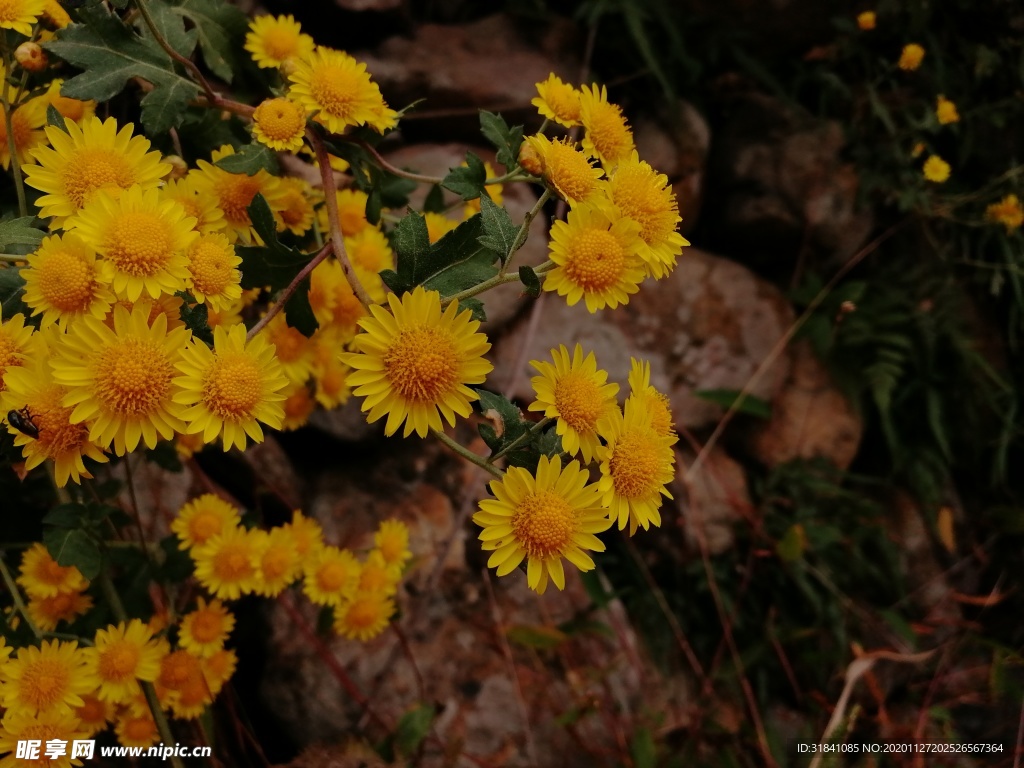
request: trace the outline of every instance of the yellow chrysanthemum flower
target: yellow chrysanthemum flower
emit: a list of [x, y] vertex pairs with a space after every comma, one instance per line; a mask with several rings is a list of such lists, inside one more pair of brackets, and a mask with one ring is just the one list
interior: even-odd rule
[[[33, 99], [16, 108], [11, 116], [12, 134], [14, 138], [16, 155], [21, 166], [29, 162], [29, 154], [33, 149], [46, 145], [47, 139], [43, 129], [46, 124], [46, 104]], [[5, 118], [0, 120], [0, 164], [5, 170], [10, 167], [11, 157]], [[9, 97], [13, 100], [19, 97], [14, 93]], [[0, 14], [4, 5], [0, 4]]]
[[313, 346], [310, 338], [288, 324], [284, 312], [276, 315], [266, 326], [260, 334], [270, 346], [284, 376], [293, 384], [304, 384], [312, 374], [313, 360]]
[[354, 236], [344, 238], [345, 248], [353, 264], [357, 269], [370, 274], [376, 274], [385, 269], [394, 269], [395, 264], [394, 255], [387, 238], [380, 230], [374, 227], [366, 227]]
[[360, 591], [349, 601], [335, 609], [334, 631], [345, 638], [366, 642], [383, 632], [396, 610], [395, 602], [388, 596], [379, 592], [364, 592]]
[[316, 406], [316, 401], [306, 384], [291, 384], [283, 393], [285, 398], [282, 404], [284, 415], [280, 431], [293, 431], [306, 425]]
[[322, 527], [315, 519], [304, 516], [300, 510], [294, 510], [292, 521], [281, 527], [291, 538], [300, 561], [304, 562], [324, 546]]
[[216, 696], [234, 673], [237, 665], [237, 654], [231, 649], [222, 649], [208, 657], [201, 659], [200, 664], [203, 676], [211, 695]]
[[185, 209], [174, 201], [162, 198], [158, 189], [143, 190], [139, 185], [135, 185], [114, 197], [103, 191], [93, 196], [79, 211], [65, 223], [66, 228], [73, 228], [82, 239], [102, 256], [102, 276], [119, 296], [135, 301], [144, 293], [154, 299], [184, 290], [189, 276], [187, 250], [199, 234], [193, 230], [196, 220], [187, 216]]
[[295, 177], [285, 177], [280, 179], [281, 192], [278, 203], [279, 209], [274, 212], [277, 227], [279, 231], [287, 230], [298, 236], [304, 235], [312, 226], [315, 215], [312, 198], [313, 190], [309, 183], [302, 179]]
[[154, 681], [158, 676], [161, 658], [167, 653], [166, 641], [155, 639], [151, 629], [138, 618], [96, 631], [94, 647], [84, 649], [87, 671], [99, 681], [97, 695], [102, 699], [113, 703], [126, 702], [137, 696], [141, 690], [138, 681]]
[[[0, 723], [0, 753], [9, 753], [0, 763], [5, 768], [65, 768], [82, 765], [82, 760], [71, 760], [70, 751], [52, 759], [46, 758], [45, 746], [48, 742], [55, 741], [70, 745], [73, 741], [84, 739], [88, 737], [78, 719], [70, 711], [55, 711], [38, 715], [22, 710], [8, 710]], [[40, 745], [39, 759], [30, 761], [16, 757], [19, 742], [34, 741]]]
[[30, 598], [35, 599], [51, 598], [61, 593], [85, 591], [89, 584], [75, 566], [60, 566], [51, 556], [43, 543], [35, 543], [23, 553], [18, 576], [16, 580]]
[[222, 649], [235, 624], [235, 616], [218, 600], [213, 600], [208, 603], [203, 597], [199, 597], [197, 607], [182, 618], [179, 631], [179, 645], [196, 657], [204, 658], [212, 655]]
[[201, 659], [183, 649], [166, 655], [162, 661], [157, 685], [167, 691], [166, 699], [177, 718], [190, 719], [200, 716], [208, 704], [212, 702], [213, 697], [203, 677]]
[[572, 356], [564, 345], [551, 350], [553, 364], [545, 361], [534, 361], [530, 363], [541, 375], [530, 379], [537, 398], [527, 410], [543, 412], [545, 417], [557, 419], [556, 432], [561, 438], [563, 450], [571, 456], [581, 453], [585, 465], [590, 463], [600, 445], [596, 429], [598, 420], [617, 407], [616, 398], [620, 386], [607, 382], [607, 372], [599, 369], [593, 351], [584, 356], [582, 347], [576, 343]]
[[153, 449], [160, 438], [169, 440], [185, 426], [180, 418], [182, 408], [173, 401], [175, 366], [181, 358], [181, 352], [190, 334], [186, 328], [168, 329], [166, 315], [158, 314], [150, 326], [148, 321], [149, 307], [140, 303], [130, 313], [121, 306], [114, 307], [114, 330], [92, 317], [84, 318], [71, 327], [51, 362], [55, 380], [69, 389], [62, 405], [75, 407], [70, 419], [75, 423], [86, 422], [90, 424], [89, 439], [106, 449], [112, 445], [118, 457], [136, 449], [140, 442]]
[[361, 565], [358, 590], [365, 593], [378, 592], [388, 596], [396, 594], [401, 575], [401, 568], [397, 565], [389, 564], [384, 558], [382, 552], [373, 549]]
[[571, 307], [583, 299], [591, 314], [607, 306], [613, 309], [619, 305], [628, 303], [629, 295], [637, 292], [644, 277], [644, 263], [638, 255], [643, 243], [640, 237], [640, 225], [631, 219], [614, 216], [615, 211], [583, 202], [570, 210], [566, 221], [556, 221], [551, 230], [550, 257], [556, 266], [544, 276], [543, 289], [566, 297], [567, 302]]
[[20, 274], [25, 281], [25, 303], [33, 309], [33, 316], [42, 314], [41, 325], [44, 328], [56, 322], [62, 329], [71, 321], [83, 316], [105, 317], [115, 298], [106, 283], [102, 280], [95, 252], [74, 231], [62, 235], [56, 235], [44, 238], [36, 252], [26, 257], [28, 267], [21, 270]]
[[29, 358], [29, 348], [33, 337], [34, 329], [30, 326], [25, 326], [25, 316], [19, 313], [15, 314], [7, 320], [3, 321], [2, 308], [0, 306], [0, 393], [4, 392], [6, 372], [13, 368], [23, 366]]
[[313, 338], [314, 348], [314, 357], [313, 374], [316, 388], [315, 395], [316, 401], [325, 409], [334, 409], [347, 402], [351, 394], [351, 388], [347, 379], [351, 370], [338, 356], [346, 341], [337, 327], [319, 328]]
[[904, 46], [901, 52], [901, 55], [898, 61], [898, 67], [903, 70], [910, 71], [916, 70], [920, 65], [925, 55], [925, 49], [920, 45], [915, 43], [911, 43]]
[[329, 545], [325, 545], [315, 550], [304, 562], [303, 592], [315, 604], [328, 606], [338, 606], [351, 599], [357, 590], [360, 573], [360, 564], [350, 551]]
[[214, 697], [207, 684], [202, 674], [202, 668], [200, 663], [199, 674], [190, 678], [186, 684], [179, 690], [171, 703], [171, 707], [175, 717], [181, 719], [199, 719], [213, 701]]
[[206, 442], [213, 442], [218, 436], [222, 438], [225, 452], [235, 446], [244, 451], [247, 436], [255, 442], [262, 442], [263, 434], [259, 421], [279, 430], [283, 419], [282, 401], [287, 380], [275, 356], [273, 347], [264, 335], [258, 335], [247, 342], [245, 327], [237, 324], [229, 329], [218, 327], [214, 329], [214, 350], [195, 340], [187, 346], [177, 367], [183, 375], [174, 380], [179, 390], [174, 401], [188, 408], [181, 414], [188, 426], [180, 431], [187, 433], [202, 433]]
[[618, 105], [608, 102], [606, 86], [589, 86], [583, 85], [581, 90], [580, 101], [580, 119], [585, 131], [582, 143], [584, 152], [598, 159], [606, 168], [615, 166], [618, 162], [629, 157], [634, 149], [633, 135]]
[[959, 121], [959, 114], [955, 103], [940, 94], [937, 98], [936, 109], [936, 117], [939, 123], [943, 125], [954, 123]]
[[120, 307], [130, 314], [138, 307], [145, 317], [148, 325], [152, 326], [159, 316], [163, 316], [169, 330], [185, 328], [185, 324], [181, 317], [182, 299], [175, 295], [164, 294], [156, 300], [143, 296], [134, 302], [123, 298], [116, 299], [115, 303], [104, 319], [104, 323], [109, 329], [114, 330], [114, 319], [116, 307]]
[[119, 744], [126, 747], [148, 748], [156, 744], [161, 740], [158, 728], [151, 714], [147, 708], [140, 707], [125, 709], [117, 716], [114, 727], [115, 733]]
[[292, 87], [290, 93], [316, 121], [324, 125], [329, 132], [342, 133], [350, 126], [368, 125], [381, 134], [396, 123], [397, 113], [387, 107], [377, 84], [372, 81], [365, 65], [343, 52], [319, 46], [312, 54], [302, 57], [289, 77]]
[[557, 139], [553, 141], [545, 136], [539, 134], [525, 139], [527, 145], [537, 153], [541, 165], [543, 177], [563, 199], [572, 204], [592, 199], [600, 188], [598, 181], [604, 173], [601, 169], [593, 167], [589, 158], [575, 146], [575, 142], [568, 138]]
[[65, 118], [66, 131], [48, 125], [44, 131], [51, 147], [39, 147], [30, 152], [38, 164], [24, 166], [26, 184], [45, 193], [37, 200], [42, 218], [52, 217], [50, 229], [62, 227], [66, 219], [74, 214], [100, 189], [125, 190], [137, 184], [144, 190], [155, 188], [170, 171], [172, 166], [162, 161], [159, 152], [149, 152], [150, 142], [145, 137], [132, 135], [134, 126], [129, 123], [119, 130], [113, 117], [103, 121], [91, 116], [80, 124]]
[[673, 479], [674, 454], [671, 446], [678, 440], [673, 436], [659, 434], [652, 425], [651, 413], [645, 409], [640, 399], [628, 398], [623, 412], [617, 409], [599, 423], [598, 432], [608, 443], [599, 452], [601, 475], [598, 485], [602, 496], [602, 505], [607, 508], [612, 522], [618, 521], [619, 530], [623, 529], [628, 521], [631, 536], [640, 525], [647, 531], [650, 524], [661, 526], [660, 510], [662, 496], [673, 498], [665, 486]]
[[348, 377], [356, 395], [365, 398], [361, 410], [368, 411], [367, 422], [372, 423], [387, 415], [385, 434], [392, 435], [405, 422], [403, 437], [415, 432], [424, 438], [430, 429], [443, 430], [442, 417], [454, 426], [456, 415], [467, 417], [471, 412], [471, 404], [479, 395], [466, 385], [482, 383], [494, 366], [483, 357], [491, 345], [468, 309], [460, 312], [455, 301], [442, 313], [439, 293], [419, 287], [403, 296], [388, 295], [390, 312], [377, 304], [370, 307], [372, 315], [359, 321], [362, 331], [352, 342], [353, 353], [343, 355], [342, 360], [354, 370]]
[[[38, 98], [44, 102], [44, 115], [46, 106], [53, 106], [62, 117], [78, 122], [94, 116], [97, 102], [90, 100], [81, 100], [60, 95], [64, 80], [59, 78], [52, 81], [44, 94]], [[60, 7], [56, 0], [46, 0], [48, 4], [52, 4]]]
[[19, 648], [16, 656], [4, 666], [4, 677], [0, 690], [0, 700], [7, 709], [40, 716], [51, 713], [70, 712], [72, 708], [84, 704], [80, 695], [94, 691], [99, 681], [87, 671], [85, 654], [76, 641], [43, 640], [40, 647], [30, 646]]
[[986, 209], [986, 218], [991, 221], [1003, 224], [1008, 234], [1024, 225], [1024, 209], [1016, 194], [1008, 194], [1001, 201], [989, 205]]
[[278, 97], [265, 100], [258, 105], [253, 114], [253, 135], [256, 140], [274, 150], [295, 152], [302, 148], [306, 124], [306, 115], [302, 106], [288, 98]]
[[178, 548], [184, 550], [201, 545], [213, 538], [239, 526], [241, 521], [238, 509], [227, 501], [213, 494], [208, 493], [200, 496], [185, 504], [179, 511], [175, 519], [171, 524], [171, 531], [176, 534], [181, 541]]
[[630, 398], [638, 401], [641, 408], [649, 412], [651, 416], [651, 426], [657, 434], [664, 436], [676, 436], [674, 418], [672, 414], [668, 397], [656, 389], [650, 384], [651, 371], [650, 363], [631, 358], [631, 370], [627, 380], [630, 388]]
[[388, 564], [402, 567], [407, 561], [412, 559], [413, 555], [409, 547], [409, 531], [407, 526], [399, 520], [391, 519], [382, 522], [374, 536], [374, 545]]
[[189, 276], [186, 284], [197, 302], [225, 309], [231, 306], [242, 297], [241, 274], [238, 268], [241, 263], [241, 259], [226, 236], [219, 233], [198, 236], [192, 243], [187, 252], [187, 265]]
[[[261, 169], [251, 176], [243, 173], [231, 173], [205, 160], [198, 160], [196, 169], [190, 172], [188, 178], [192, 180], [200, 194], [207, 194], [216, 201], [217, 207], [224, 213], [228, 236], [245, 244], [252, 244], [257, 237], [248, 213], [248, 208], [256, 194], [262, 194], [272, 211], [280, 209], [281, 195], [280, 179]], [[213, 153], [214, 162], [234, 153], [234, 149], [226, 144]]]
[[[354, 188], [339, 190], [336, 195], [339, 217], [340, 228], [344, 237], [352, 237], [358, 234], [364, 229], [371, 226], [366, 217], [367, 193]], [[318, 217], [318, 223], [322, 232], [329, 232], [330, 228], [326, 207], [319, 208]]]
[[633, 220], [640, 224], [640, 238], [643, 244], [638, 252], [648, 273], [657, 279], [666, 276], [674, 267], [683, 247], [690, 244], [676, 230], [680, 220], [677, 202], [665, 175], [656, 172], [647, 162], [639, 160], [638, 154], [634, 151], [629, 158], [622, 161], [607, 183], [608, 197], [617, 206], [622, 216]]
[[243, 528], [230, 528], [190, 550], [195, 564], [195, 574], [198, 581], [215, 597], [226, 600], [232, 600], [253, 591], [257, 576], [256, 560], [258, 539]]
[[565, 83], [552, 72], [545, 81], [535, 84], [539, 95], [531, 100], [531, 104], [537, 107], [539, 113], [544, 117], [568, 128], [576, 127], [580, 122], [580, 93], [572, 85]]
[[162, 198], [177, 202], [183, 207], [188, 217], [196, 219], [195, 230], [202, 234], [224, 233], [228, 226], [224, 212], [219, 208], [217, 199], [208, 188], [201, 190], [195, 176], [191, 174], [185, 177], [167, 182], [161, 189]]
[[294, 60], [307, 56], [313, 52], [315, 45], [313, 38], [301, 32], [301, 27], [292, 15], [274, 17], [266, 14], [252, 20], [245, 41], [245, 50], [251, 54], [254, 61], [260, 68], [278, 68], [290, 60]]
[[943, 183], [949, 179], [951, 171], [950, 165], [937, 155], [931, 155], [926, 159], [922, 170], [924, 178], [929, 181], [936, 183]]
[[83, 704], [74, 710], [75, 714], [79, 721], [81, 729], [85, 732], [85, 738], [91, 738], [108, 727], [109, 722], [113, 720], [115, 708], [112, 703], [102, 700], [97, 694], [87, 694], [83, 697]]
[[0, 29], [10, 29], [23, 35], [31, 37], [33, 33], [32, 27], [37, 23], [38, 19], [44, 12], [44, 0], [5, 0], [0, 6]]
[[482, 500], [473, 520], [483, 528], [479, 536], [484, 551], [493, 551], [487, 563], [500, 577], [510, 573], [527, 558], [527, 580], [530, 588], [542, 594], [550, 581], [559, 589], [564, 589], [565, 579], [562, 558], [566, 558], [584, 572], [596, 566], [585, 550], [604, 551], [606, 546], [594, 535], [611, 527], [606, 511], [600, 507], [600, 494], [596, 484], [589, 484], [589, 473], [575, 461], [569, 462], [563, 470], [560, 458], [541, 456], [535, 476], [522, 467], [510, 467], [502, 479], [493, 481], [488, 485], [495, 498]]
[[458, 226], [458, 222], [440, 213], [431, 211], [423, 214], [427, 228], [429, 241], [433, 243], [441, 239], [444, 235], [453, 230]]
[[[328, 258], [315, 268], [311, 277], [310, 301], [316, 317], [321, 324], [339, 330], [343, 344], [351, 341], [357, 333], [359, 320], [367, 316], [367, 311], [355, 294], [340, 265], [334, 258]], [[378, 275], [377, 282], [381, 282]]]
[[89, 425], [71, 421], [73, 408], [63, 404], [69, 389], [55, 381], [49, 362], [49, 353], [45, 345], [38, 345], [37, 355], [28, 367], [9, 368], [4, 377], [6, 391], [0, 393], [3, 411], [26, 409], [38, 432], [38, 437], [29, 436], [8, 425], [8, 430], [14, 434], [15, 445], [22, 447], [26, 470], [34, 469], [48, 459], [54, 461], [54, 479], [59, 487], [64, 487], [69, 479], [78, 484], [82, 477], [92, 478], [84, 463], [84, 457], [103, 464], [108, 460], [101, 447], [89, 439]]
[[873, 11], [864, 11], [857, 15], [856, 19], [859, 30], [868, 31], [875, 29], [877, 20], [876, 13]]
[[59, 594], [46, 598], [30, 598], [27, 602], [26, 607], [31, 618], [36, 627], [44, 632], [52, 632], [56, 630], [60, 622], [72, 623], [79, 617], [88, 612], [93, 606], [92, 598], [86, 594], [75, 591], [57, 593]]
[[257, 581], [254, 591], [258, 594], [269, 597], [276, 597], [298, 577], [301, 567], [295, 540], [291, 532], [281, 527], [276, 527], [268, 531], [259, 531], [255, 533], [257, 540]]

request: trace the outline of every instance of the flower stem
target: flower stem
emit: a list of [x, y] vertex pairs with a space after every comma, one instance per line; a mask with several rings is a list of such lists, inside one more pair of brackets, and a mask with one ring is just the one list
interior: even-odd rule
[[189, 71], [212, 102], [217, 102], [219, 98], [216, 92], [195, 63], [190, 59], [182, 55], [171, 46], [159, 31], [149, 11], [145, 0], [135, 0], [135, 4], [154, 39], [167, 54], [175, 61], [179, 63]]
[[544, 417], [521, 435], [488, 459], [488, 462], [493, 463], [507, 455], [528, 440], [552, 421], [552, 417]]
[[430, 433], [457, 454], [479, 467], [485, 470], [495, 477], [500, 479], [503, 475], [503, 472], [488, 462], [488, 460], [474, 453], [457, 442], [442, 431], [434, 429], [430, 429]]
[[499, 271], [499, 276], [503, 276], [510, 266], [516, 251], [524, 244], [529, 233], [529, 229], [533, 221], [540, 212], [547, 201], [551, 198], [552, 194], [550, 189], [546, 188], [535, 204], [525, 216], [522, 224]]
[[337, 188], [328, 153], [323, 142], [314, 129], [307, 129], [306, 136], [314, 150], [320, 171], [330, 227], [330, 242], [334, 252], [353, 291], [364, 307], [369, 307], [373, 303], [357, 276], [344, 246], [337, 201]]
[[15, 608], [22, 617], [36, 638], [42, 638], [42, 634], [31, 618], [16, 583], [11, 574], [4, 558], [0, 555], [0, 575], [12, 597]]
[[[506, 284], [521, 281], [518, 273], [503, 275], [499, 274], [482, 282], [477, 285], [455, 294], [442, 301], [442, 308], [446, 308], [450, 303], [475, 296], [502, 284]], [[554, 263], [549, 260], [533, 270], [536, 274], [541, 275], [545, 273], [554, 267]]]
[[[13, 111], [10, 100], [9, 84], [5, 78], [1, 98], [3, 108], [8, 148], [10, 159], [10, 165], [15, 183], [20, 217], [28, 217], [28, 208], [20, 164], [17, 154], [17, 147], [13, 127]], [[10, 60], [5, 50], [3, 58], [6, 71], [11, 72]]]
[[246, 340], [250, 340], [266, 327], [275, 316], [281, 312], [287, 302], [296, 291], [301, 283], [311, 274], [313, 270], [332, 253], [332, 245], [328, 241], [312, 259], [295, 277], [283, 291], [276, 301], [270, 306], [267, 312], [247, 333]]
[[[148, 681], [139, 681], [163, 742], [168, 745], [176, 743], [168, 721], [160, 705], [153, 683]], [[120, 598], [109, 575], [106, 571], [102, 571], [97, 578], [104, 595], [116, 619], [120, 622], [128, 622], [128, 617]], [[170, 758], [174, 768], [184, 768], [184, 764], [178, 756], [172, 754]]]

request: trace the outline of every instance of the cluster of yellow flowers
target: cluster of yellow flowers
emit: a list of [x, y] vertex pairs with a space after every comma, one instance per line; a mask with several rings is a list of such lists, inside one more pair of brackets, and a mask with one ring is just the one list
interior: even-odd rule
[[404, 565], [412, 556], [408, 544], [408, 530], [400, 521], [390, 520], [382, 522], [374, 538], [375, 545], [361, 562], [351, 551], [324, 543], [321, 525], [296, 510], [291, 522], [269, 530], [247, 529], [241, 525], [239, 510], [214, 494], [206, 494], [186, 503], [171, 526], [181, 542], [180, 549], [188, 550], [194, 562], [196, 579], [213, 597], [231, 601], [247, 594], [275, 597], [298, 580], [302, 579], [303, 591], [313, 603], [333, 608], [335, 631], [344, 637], [366, 641], [382, 632], [397, 609], [394, 602]]
[[[198, 718], [231, 677], [238, 662], [235, 652], [224, 647], [236, 620], [220, 601], [199, 599], [193, 610], [180, 618], [175, 627], [168, 626], [166, 613], [158, 613], [147, 623], [135, 618], [98, 630], [84, 648], [77, 641], [51, 640], [13, 650], [0, 639], [0, 701], [5, 710], [0, 726], [0, 752], [13, 751], [18, 739], [65, 740], [90, 738], [112, 725], [121, 745], [147, 747], [161, 740], [140, 682], [152, 683], [159, 706], [181, 720]], [[84, 593], [89, 585], [76, 568], [59, 566], [39, 543], [24, 552], [17, 582], [30, 598], [29, 615], [37, 629], [48, 632], [90, 610], [92, 602]], [[178, 648], [173, 650], [168, 637], [176, 635]]]

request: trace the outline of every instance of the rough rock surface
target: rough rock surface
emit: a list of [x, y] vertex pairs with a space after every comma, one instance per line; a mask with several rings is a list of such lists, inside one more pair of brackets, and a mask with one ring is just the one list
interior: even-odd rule
[[685, 480], [686, 471], [693, 463], [696, 454], [686, 446], [677, 450], [677, 483], [688, 491], [677, 501], [682, 513], [680, 521], [687, 540], [694, 552], [700, 552], [700, 536], [704, 538], [710, 555], [717, 555], [731, 548], [734, 541], [733, 528], [744, 519], [744, 514], [750, 512], [752, 505], [744, 469], [721, 448], [717, 446], [710, 451], [688, 484]]
[[[412, 37], [392, 37], [372, 52], [356, 54], [367, 66], [389, 103], [397, 109], [418, 100], [425, 100], [403, 124], [403, 131], [466, 140], [479, 135], [478, 108], [501, 112], [509, 122], [539, 126], [540, 119], [530, 101], [536, 94], [535, 84], [544, 80], [553, 71], [565, 79], [573, 80], [579, 68], [526, 43], [508, 16], [496, 14], [465, 25], [426, 24], [418, 27]], [[540, 44], [543, 49], [571, 50], [563, 41], [556, 46]], [[417, 114], [431, 114], [444, 120], [419, 120]]]
[[[496, 173], [501, 173], [501, 166], [495, 163], [493, 152], [469, 145], [449, 143], [445, 144], [419, 144], [401, 148], [387, 154], [388, 161], [401, 168], [414, 170], [423, 174], [443, 177], [452, 168], [463, 164], [467, 151], [472, 151], [493, 165]], [[524, 307], [521, 285], [513, 283], [490, 290], [482, 297], [488, 318], [483, 330], [491, 334], [507, 322]], [[543, 216], [539, 216], [532, 222], [529, 236], [524, 245], [515, 255], [514, 265], [538, 266], [547, 259], [547, 226]], [[538, 195], [533, 187], [518, 183], [503, 186], [503, 203], [515, 224], [519, 224], [536, 202]], [[409, 202], [413, 208], [420, 210], [429, 188], [421, 184]], [[459, 199], [455, 194], [445, 191], [445, 204], [457, 203]], [[461, 221], [463, 213], [461, 206], [450, 214], [455, 221]]]
[[[499, 343], [492, 357], [497, 367], [492, 379], [500, 384], [511, 383], [505, 392], [529, 402], [534, 398], [528, 380], [537, 373], [527, 363], [549, 357], [549, 350], [562, 343], [570, 347], [577, 342], [596, 353], [599, 365], [608, 370], [610, 379], [625, 387], [632, 353], [651, 361], [653, 386], [668, 393], [677, 424], [693, 430], [711, 425], [722, 415], [723, 408], [694, 394], [700, 390], [741, 389], [774, 347], [793, 320], [792, 310], [778, 290], [740, 265], [693, 248], [686, 248], [675, 270], [666, 280], [645, 282], [624, 308], [590, 314], [582, 302], [571, 308], [556, 294], [545, 295], [543, 312], [534, 335], [524, 333], [529, 319], [523, 317]], [[754, 389], [752, 394], [770, 400], [778, 393], [788, 373], [788, 359], [781, 355]], [[521, 351], [524, 337], [530, 344], [524, 355]]]
[[783, 261], [788, 267], [809, 249], [827, 260], [844, 261], [866, 241], [874, 222], [870, 214], [856, 209], [858, 178], [852, 165], [842, 161], [843, 133], [840, 124], [816, 120], [761, 93], [743, 91], [727, 95], [722, 102], [709, 164], [709, 195], [714, 195], [717, 202], [708, 219], [708, 243], [724, 253], [762, 262]]
[[814, 354], [809, 342], [802, 340], [792, 346], [790, 352], [792, 363], [789, 378], [772, 402], [772, 415], [769, 420], [752, 428], [749, 434], [749, 447], [754, 457], [767, 466], [773, 467], [796, 458], [823, 457], [839, 468], [846, 470], [855, 458], [863, 432], [862, 419], [832, 380], [828, 372]]
[[[680, 708], [689, 691], [683, 678], [660, 677], [640, 655], [638, 643], [616, 602], [601, 610], [594, 609], [577, 575], [570, 570], [565, 592], [551, 591], [541, 599], [526, 588], [525, 575], [518, 571], [501, 581], [484, 574], [485, 559], [475, 538], [475, 527], [465, 522], [484, 486], [479, 470], [451, 457], [435, 444], [411, 440], [379, 446], [378, 453], [364, 452], [362, 461], [322, 476], [312, 490], [312, 513], [323, 523], [327, 541], [356, 548], [368, 546], [370, 533], [379, 520], [395, 516], [409, 524], [415, 563], [399, 597], [402, 612], [398, 623], [405, 645], [392, 630], [366, 645], [335, 638], [330, 648], [346, 673], [379, 713], [393, 721], [421, 702], [438, 708], [435, 732], [439, 740], [497, 766], [588, 766], [596, 764], [588, 751], [618, 750], [605, 719], [613, 713], [619, 723], [642, 710], [672, 713]], [[269, 650], [261, 696], [298, 743], [337, 743], [363, 714], [344, 691], [284, 609], [268, 602]], [[609, 625], [611, 634], [580, 631], [567, 638], [556, 628], [564, 622], [583, 617]], [[516, 634], [551, 641], [556, 651], [532, 649], [514, 641]], [[570, 729], [554, 724], [556, 718], [576, 709], [583, 713]], [[440, 765], [437, 741], [431, 741], [425, 765]], [[317, 611], [303, 600], [296, 607], [312, 625]]]

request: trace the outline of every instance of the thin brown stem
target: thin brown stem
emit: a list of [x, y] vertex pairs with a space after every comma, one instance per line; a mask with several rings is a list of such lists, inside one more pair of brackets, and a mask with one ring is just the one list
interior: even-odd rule
[[261, 331], [281, 312], [285, 305], [306, 278], [310, 276], [314, 269], [332, 253], [332, 246], [329, 241], [320, 250], [299, 272], [270, 307], [267, 312], [247, 333], [247, 341], [252, 339]]
[[337, 201], [337, 188], [333, 170], [330, 164], [330, 157], [322, 140], [313, 129], [307, 129], [306, 136], [314, 150], [318, 166], [320, 170], [330, 226], [330, 242], [334, 252], [353, 291], [364, 307], [369, 307], [373, 302], [358, 278], [344, 246]]
[[528, 211], [499, 271], [499, 276], [504, 276], [508, 269], [511, 265], [514, 255], [525, 242], [529, 234], [529, 230], [533, 221], [543, 208], [543, 207], [552, 196], [552, 191], [548, 188], [545, 189], [532, 208]]

